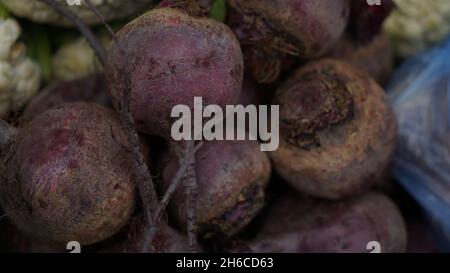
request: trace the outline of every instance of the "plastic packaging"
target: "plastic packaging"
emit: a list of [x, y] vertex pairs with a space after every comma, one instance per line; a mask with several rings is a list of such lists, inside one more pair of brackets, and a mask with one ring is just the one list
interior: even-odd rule
[[400, 134], [394, 164], [394, 174], [400, 183], [417, 201], [428, 215], [433, 228], [434, 234], [439, 240], [443, 251], [450, 251], [450, 38], [440, 45], [409, 60], [397, 71], [387, 89], [398, 118]]

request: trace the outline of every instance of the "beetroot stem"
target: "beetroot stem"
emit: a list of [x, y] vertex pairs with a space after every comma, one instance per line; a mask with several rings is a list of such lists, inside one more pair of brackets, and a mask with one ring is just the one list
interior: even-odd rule
[[74, 24], [75, 24], [78, 29], [86, 39], [94, 51], [98, 58], [100, 62], [104, 65], [106, 62], [107, 57], [106, 51], [95, 35], [85, 23], [74, 13], [68, 9], [60, 3], [53, 0], [39, 0], [55, 10]]
[[[185, 193], [186, 216], [187, 222], [187, 231], [189, 247], [190, 252], [196, 252], [198, 244], [197, 239], [197, 231], [198, 209], [197, 203], [198, 197], [198, 186], [195, 168], [195, 157], [191, 157], [187, 162], [188, 168], [187, 168], [183, 182]], [[186, 142], [185, 150], [187, 150], [187, 154], [194, 150], [194, 142], [195, 141], [191, 140]]]
[[178, 187], [179, 183], [184, 178], [184, 174], [186, 173], [189, 166], [189, 162], [190, 162], [192, 158], [195, 158], [195, 154], [203, 145], [203, 141], [202, 143], [197, 144], [193, 151], [188, 152], [186, 148], [183, 156], [178, 154], [180, 167], [175, 175], [174, 179], [172, 180], [170, 185], [162, 199], [158, 208], [155, 221], [159, 221], [161, 218], [163, 213], [166, 209], [170, 200]]

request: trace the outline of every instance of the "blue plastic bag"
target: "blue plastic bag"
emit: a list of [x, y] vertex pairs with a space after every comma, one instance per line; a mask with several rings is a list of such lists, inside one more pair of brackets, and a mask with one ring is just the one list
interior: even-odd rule
[[438, 47], [414, 57], [401, 66], [394, 76], [387, 89], [399, 122], [400, 137], [394, 161], [394, 174], [403, 187], [417, 200], [431, 220], [435, 235], [439, 235], [442, 250], [450, 252], [450, 38]]

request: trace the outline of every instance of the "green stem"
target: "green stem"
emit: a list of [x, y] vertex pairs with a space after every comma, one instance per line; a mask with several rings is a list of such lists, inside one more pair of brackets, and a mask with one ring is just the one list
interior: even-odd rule
[[223, 22], [225, 21], [227, 13], [227, 9], [226, 2], [225, 0], [215, 0], [211, 8], [209, 15], [209, 17], [215, 19], [216, 21]]
[[36, 46], [36, 59], [40, 65], [42, 73], [44, 80], [49, 81], [51, 76], [51, 70], [52, 50], [50, 40], [48, 36], [48, 32], [41, 26], [37, 26], [36, 31], [34, 35]]
[[6, 19], [10, 17], [11, 16], [9, 11], [0, 1], [0, 19]]

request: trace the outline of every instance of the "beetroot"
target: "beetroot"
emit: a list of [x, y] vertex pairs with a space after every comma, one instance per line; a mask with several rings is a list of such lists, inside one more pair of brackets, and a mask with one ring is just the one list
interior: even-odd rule
[[[194, 97], [201, 97], [207, 106], [211, 104], [222, 106], [235, 103], [238, 98], [243, 80], [243, 59], [239, 43], [231, 31], [225, 25], [210, 19], [193, 17], [179, 10], [170, 8], [159, 8], [148, 12], [130, 23], [117, 33], [117, 42], [110, 48], [105, 69], [106, 77], [110, 85], [112, 101], [116, 109], [122, 109], [128, 97], [131, 116], [138, 130], [147, 134], [160, 136], [167, 140], [172, 147], [180, 145], [174, 142], [170, 135], [172, 124], [175, 120], [170, 116], [174, 107], [181, 104], [193, 108], [194, 104]], [[187, 230], [190, 250], [195, 251], [196, 247], [197, 221], [197, 213], [199, 206], [196, 196], [198, 190], [193, 159], [190, 162], [183, 179], [186, 201]], [[189, 141], [184, 149], [189, 150], [193, 143]]]
[[3, 181], [0, 188], [0, 202], [12, 223], [28, 236], [48, 242], [65, 243], [75, 240], [84, 245], [91, 244], [105, 239], [116, 233], [127, 223], [134, 208], [135, 194], [134, 176], [131, 168], [126, 135], [115, 113], [111, 110], [95, 104], [85, 103], [74, 103], [60, 106], [44, 112], [20, 129], [3, 161], [2, 172]]
[[[188, 241], [187, 237], [181, 234], [177, 231], [170, 227], [166, 225], [161, 225], [157, 230], [150, 249], [147, 253], [185, 253], [189, 251]], [[134, 253], [139, 252], [139, 241], [128, 238], [125, 242], [124, 240], [118, 249], [117, 247], [118, 253]], [[195, 251], [200, 253], [200, 248]], [[113, 250], [112, 253], [117, 252]], [[104, 252], [110, 252], [109, 250]]]
[[51, 108], [65, 103], [76, 102], [92, 102], [104, 105], [109, 105], [109, 99], [105, 80], [103, 75], [96, 75], [85, 78], [71, 81], [54, 83], [50, 85], [33, 98], [31, 102], [28, 105], [23, 115], [23, 118], [28, 121], [39, 114]]
[[391, 75], [394, 66], [393, 53], [389, 38], [381, 31], [383, 23], [395, 5], [392, 0], [383, 0], [381, 5], [368, 5], [365, 1], [355, 0], [351, 0], [351, 12], [349, 22], [346, 33], [341, 40], [328, 55], [329, 58], [336, 58], [349, 63], [363, 70], [376, 79], [379, 84], [383, 85], [387, 83]]
[[[142, 247], [141, 244], [146, 234], [145, 230], [146, 226], [142, 215], [131, 220], [130, 222], [123, 232], [117, 236], [94, 247], [93, 252], [98, 253], [136, 253], [141, 251]], [[143, 252], [148, 253], [185, 253], [189, 251], [188, 242], [187, 238], [166, 224], [161, 223], [157, 226], [155, 236], [149, 249]], [[198, 249], [199, 252], [202, 249]]]
[[270, 105], [270, 102], [274, 94], [274, 88], [266, 86], [262, 86], [255, 83], [251, 80], [247, 78], [244, 81], [239, 99], [238, 98], [237, 104], [246, 106], [251, 105], [257, 105], [255, 106], [264, 105]]
[[305, 59], [315, 58], [329, 51], [338, 40], [346, 26], [350, 10], [348, 0], [318, 0], [314, 1], [300, 0], [228, 0], [231, 9], [228, 23], [240, 41], [244, 48], [246, 67], [259, 83], [269, 83], [275, 81], [279, 77], [283, 61], [288, 56], [295, 56]]
[[[199, 189], [198, 200], [199, 214], [198, 221], [200, 237], [207, 239], [214, 237], [228, 237], [234, 235], [249, 223], [262, 207], [264, 203], [265, 191], [270, 175], [270, 163], [266, 153], [259, 151], [259, 143], [255, 141], [214, 141], [204, 143], [204, 146], [196, 153], [196, 171], [198, 178]], [[179, 225], [183, 227], [186, 221], [183, 191], [179, 190], [175, 193], [174, 198], [170, 204], [170, 211]], [[163, 189], [168, 188], [178, 165], [176, 159], [172, 159], [165, 165], [163, 173]]]
[[406, 251], [407, 239], [405, 225], [399, 210], [393, 202], [384, 195], [372, 192], [346, 201], [335, 202], [312, 200], [293, 195], [282, 196], [270, 209], [263, 221], [258, 236], [247, 244], [246, 251], [258, 253], [274, 252], [281, 253], [367, 253], [371, 251], [367, 249], [369, 242], [375, 241], [381, 244], [381, 253], [402, 252]]
[[432, 235], [430, 231], [430, 227], [426, 226], [426, 222], [425, 219], [410, 219], [411, 217], [406, 219], [407, 223], [408, 237], [409, 238], [408, 242], [407, 253], [437, 253], [439, 249], [438, 245]]
[[211, 9], [215, 1], [216, 0], [163, 0], [159, 3], [159, 7], [164, 8], [174, 8], [179, 9], [191, 15], [191, 16], [202, 17], [208, 17]]
[[[19, 233], [19, 231], [7, 221], [6, 217], [2, 217], [0, 221], [0, 253], [13, 253], [22, 252], [21, 250], [28, 246], [29, 241], [25, 239], [23, 235]], [[4, 215], [2, 211], [0, 209], [0, 214]]]
[[387, 83], [393, 71], [394, 65], [394, 57], [389, 38], [382, 32], [368, 41], [363, 41], [356, 39], [350, 35], [345, 35], [338, 44], [327, 56], [327, 57], [341, 60], [353, 65], [358, 68], [364, 71], [375, 79], [381, 86]]
[[[126, 90], [124, 83], [124, 74], [128, 74], [131, 78], [131, 100], [130, 109], [138, 130], [150, 134], [162, 136], [168, 138], [173, 120], [170, 116], [172, 109], [175, 105], [182, 104], [192, 107], [194, 102], [194, 96], [203, 97], [205, 104], [216, 104], [221, 106], [234, 103], [238, 98], [243, 78], [243, 59], [239, 44], [232, 32], [224, 25], [210, 19], [192, 17], [176, 9], [162, 8], [150, 11], [125, 26], [117, 35], [120, 46], [116, 44], [110, 48], [108, 62], [105, 69], [106, 76], [110, 85], [112, 99], [115, 106], [120, 105], [121, 94]], [[123, 67], [128, 67], [125, 71], [121, 71]]]
[[4, 251], [10, 253], [67, 253], [66, 246], [67, 242], [65, 243], [54, 244], [54, 243], [43, 242], [35, 239], [31, 239], [20, 232], [17, 228], [10, 224], [6, 222], [5, 227], [3, 234], [0, 233], [0, 239], [2, 243], [7, 247]]
[[10, 252], [9, 251], [9, 243], [7, 231], [7, 224], [3, 216], [4, 214], [0, 207], [0, 253]]
[[394, 0], [382, 0], [380, 5], [368, 5], [367, 1], [355, 0], [350, 0], [351, 4], [351, 10], [348, 28], [349, 33], [354, 37], [352, 38], [359, 41], [368, 42], [374, 37], [378, 35], [381, 31], [383, 23], [395, 6]]
[[390, 162], [396, 141], [397, 131], [397, 124], [384, 92], [368, 75], [359, 71], [349, 64], [333, 60], [323, 60], [307, 64], [296, 72], [280, 87], [275, 96], [274, 103], [280, 105], [280, 148], [271, 153], [275, 169], [287, 182], [300, 191], [312, 195], [325, 198], [336, 199], [360, 193], [368, 189], [381, 179]]

